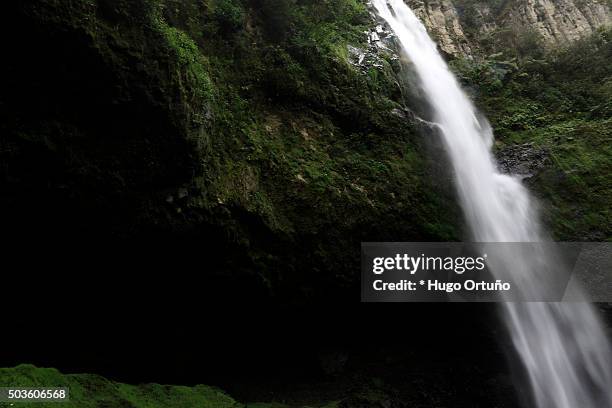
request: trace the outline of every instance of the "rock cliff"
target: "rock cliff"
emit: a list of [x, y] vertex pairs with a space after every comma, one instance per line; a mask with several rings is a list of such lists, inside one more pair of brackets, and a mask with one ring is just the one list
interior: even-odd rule
[[[210, 267], [224, 275], [254, 276], [263, 292], [307, 296], [324, 296], [319, 287], [338, 297], [326, 282], [309, 285], [319, 278], [347, 288], [356, 283], [361, 240], [448, 240], [458, 238], [458, 214], [453, 202], [450, 176], [440, 177], [431, 167], [445, 168], [429, 159], [427, 140], [419, 136], [417, 123], [407, 120], [393, 56], [360, 59], [361, 51], [372, 47], [363, 34], [370, 22], [365, 3], [348, 0], [299, 4], [286, 0], [216, 1], [212, 4], [181, 0], [118, 2], [111, 0], [63, 2], [39, 0], [8, 4], [1, 27], [9, 61], [2, 65], [0, 107], [0, 187], [3, 230], [22, 236], [51, 234], [56, 243], [61, 237], [110, 235], [133, 239], [145, 236], [174, 234], [213, 244], [214, 259], [240, 264]], [[278, 277], [296, 290], [276, 290]], [[18, 26], [25, 34], [13, 41], [12, 26]], [[356, 50], [358, 70], [350, 62], [349, 49]], [[247, 293], [257, 293], [249, 283]]]
[[464, 31], [457, 8], [451, 0], [409, 0], [408, 3], [422, 20], [436, 39], [442, 50], [448, 54], [452, 55], [465, 54], [471, 54], [472, 50], [469, 44], [468, 38]]
[[508, 8], [502, 18], [502, 26], [515, 26], [520, 30], [533, 29], [543, 38], [546, 43], [553, 45], [571, 42], [590, 34], [599, 27], [610, 24], [612, 20], [612, 14], [608, 3], [593, 0], [587, 1], [565, 0], [523, 0]]
[[407, 0], [435, 37], [443, 51], [451, 55], [470, 55], [482, 47], [482, 42], [487, 38], [504, 35], [509, 32], [520, 33], [532, 32], [536, 34], [546, 46], [551, 47], [566, 44], [592, 33], [600, 27], [612, 24], [612, 14], [609, 3], [602, 0], [520, 0], [504, 1], [458, 0]]

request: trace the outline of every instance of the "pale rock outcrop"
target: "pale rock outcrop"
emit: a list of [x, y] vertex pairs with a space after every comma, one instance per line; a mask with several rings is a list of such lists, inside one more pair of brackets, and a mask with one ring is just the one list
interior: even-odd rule
[[604, 1], [588, 0], [584, 1], [570, 0], [521, 0], [509, 8], [502, 17], [502, 25], [514, 24], [520, 29], [535, 29], [550, 46], [574, 41], [591, 33], [601, 26], [610, 24], [612, 20], [612, 14], [609, 6]]
[[[533, 30], [541, 36], [545, 45], [552, 47], [567, 44], [592, 33], [600, 27], [612, 24], [612, 13], [610, 5], [606, 0], [509, 0], [501, 7], [494, 7], [490, 1], [440, 0], [405, 0], [425, 24], [443, 52], [453, 56], [469, 56], [478, 52], [478, 39], [465, 33], [494, 34], [496, 30], [508, 28], [516, 30]], [[464, 15], [468, 10], [473, 17], [470, 22], [466, 22]]]
[[471, 55], [472, 49], [465, 34], [455, 6], [451, 0], [405, 0], [424, 23], [439, 45], [440, 49], [446, 53], [452, 55]]

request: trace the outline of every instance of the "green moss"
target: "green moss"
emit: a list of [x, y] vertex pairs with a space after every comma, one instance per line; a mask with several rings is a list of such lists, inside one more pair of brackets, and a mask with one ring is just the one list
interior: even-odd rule
[[274, 402], [262, 403], [264, 402], [254, 403], [247, 403], [245, 408], [340, 408], [340, 402], [335, 401], [327, 403], [319, 404], [309, 404], [305, 406], [300, 405], [298, 406], [288, 405], [280, 403]]
[[574, 120], [555, 124], [551, 126], [513, 135], [513, 140], [519, 143], [530, 141], [536, 146], [545, 148], [550, 154], [552, 165], [536, 177], [534, 184], [538, 196], [545, 200], [546, 205], [544, 214], [553, 228], [553, 232], [559, 239], [594, 239], [605, 240], [611, 238], [612, 228], [609, 204], [612, 200], [612, 192], [608, 187], [610, 183], [610, 173], [612, 169], [612, 147], [610, 143], [612, 139], [612, 119], [598, 121], [588, 120]]
[[[154, 385], [156, 384], [134, 386], [113, 382], [99, 376], [87, 374], [75, 375], [65, 375], [54, 369], [37, 368], [30, 365], [21, 365], [15, 368], [0, 368], [0, 384], [18, 387], [69, 387], [70, 400], [64, 403], [14, 403], [9, 405], [14, 407], [38, 407], [42, 408], [62, 406], [67, 408], [110, 407], [139, 408], [175, 407], [188, 408], [238, 408], [243, 406], [216, 388], [200, 385], [192, 387]], [[8, 403], [0, 403], [0, 406], [9, 406]]]
[[241, 1], [237, 0], [215, 0], [210, 3], [209, 9], [213, 16], [216, 26], [217, 24], [222, 35], [231, 32], [235, 32], [244, 26], [245, 22], [246, 14]]
[[207, 63], [206, 59], [202, 54], [196, 44], [190, 36], [178, 28], [168, 25], [159, 14], [152, 15], [152, 22], [154, 29], [158, 31], [163, 37], [167, 46], [177, 60], [179, 72], [176, 73], [180, 76], [182, 72], [186, 81], [180, 85], [186, 94], [192, 93], [194, 98], [198, 98], [204, 101], [208, 101], [212, 99], [213, 93], [213, 87], [206, 67]]
[[[298, 408], [298, 406], [274, 402], [240, 403], [235, 400], [217, 388], [204, 385], [197, 385], [192, 387], [169, 385], [145, 384], [137, 386], [114, 382], [97, 375], [85, 374], [62, 374], [57, 369], [40, 368], [30, 365], [21, 365], [14, 368], [0, 368], [0, 385], [18, 388], [51, 388], [60, 387], [69, 389], [69, 400], [65, 402], [48, 402], [6, 403], [0, 402], [0, 407], [15, 407], [52, 408], [60, 406], [67, 408], [98, 408], [102, 407], [125, 408], [160, 408], [164, 407], [185, 408]], [[338, 402], [321, 402], [308, 404], [309, 408], [338, 408]]]

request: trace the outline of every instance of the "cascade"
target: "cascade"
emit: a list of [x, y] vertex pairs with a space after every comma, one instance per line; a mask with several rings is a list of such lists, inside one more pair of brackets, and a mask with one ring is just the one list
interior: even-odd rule
[[[401, 48], [412, 63], [442, 139], [454, 173], [459, 200], [474, 241], [482, 243], [533, 243], [544, 242], [548, 239], [539, 222], [536, 207], [528, 192], [517, 177], [501, 174], [491, 152], [493, 134], [487, 123], [479, 117], [473, 104], [463, 91], [421, 22], [403, 0], [372, 0], [373, 6], [394, 32]], [[532, 302], [528, 303], [502, 302], [502, 312], [515, 349], [524, 367], [536, 408], [599, 408], [612, 407], [612, 360], [609, 342], [592, 306], [584, 297], [583, 302], [565, 303]], [[536, 243], [526, 251], [524, 246], [506, 247], [489, 267], [496, 278], [511, 282], [527, 298], [545, 297], [545, 282], [556, 271], [558, 257], [546, 246], [539, 247]]]

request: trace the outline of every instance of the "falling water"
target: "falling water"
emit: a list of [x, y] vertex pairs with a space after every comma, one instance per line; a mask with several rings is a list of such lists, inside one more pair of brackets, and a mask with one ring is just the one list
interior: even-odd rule
[[[441, 134], [455, 174], [458, 194], [466, 218], [475, 241], [485, 243], [505, 242], [510, 243], [519, 242], [534, 243], [546, 241], [529, 194], [518, 179], [499, 172], [491, 152], [493, 136], [487, 122], [479, 119], [473, 105], [464, 93], [420, 21], [402, 0], [372, 0], [374, 7], [395, 33], [403, 51], [407, 54], [414, 67]], [[587, 302], [569, 303], [521, 303], [503, 302], [504, 316], [515, 347], [526, 371], [535, 404], [539, 408], [601, 408], [612, 407], [612, 357], [606, 335], [591, 305]], [[546, 298], [545, 283], [558, 267], [555, 254], [537, 244], [528, 246], [504, 247], [504, 251], [490, 267], [497, 277], [510, 281], [527, 298]]]

